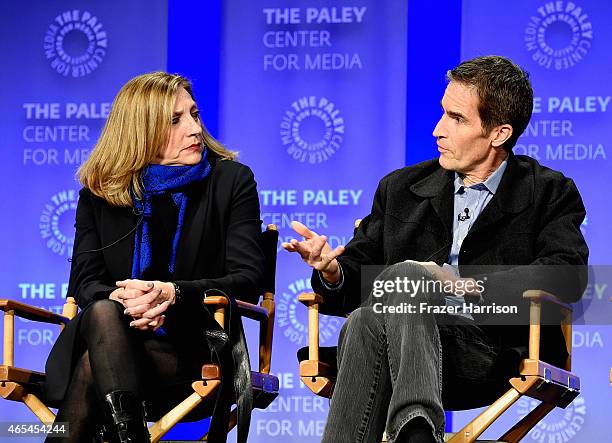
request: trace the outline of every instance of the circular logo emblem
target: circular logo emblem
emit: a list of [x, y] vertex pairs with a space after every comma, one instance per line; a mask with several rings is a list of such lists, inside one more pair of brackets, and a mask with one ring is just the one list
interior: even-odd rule
[[71, 256], [74, 242], [74, 226], [75, 215], [78, 199], [78, 191], [72, 190], [65, 190], [59, 192], [51, 197], [50, 201], [46, 204], [41, 214], [39, 221], [39, 228], [41, 236], [46, 242], [46, 246], [55, 253], [61, 256]]
[[64, 76], [79, 77], [85, 76], [97, 69], [106, 54], [107, 48], [107, 34], [98, 18], [87, 11], [76, 10], [66, 11], [57, 16], [46, 32], [43, 45], [46, 57], [55, 71]]
[[308, 96], [300, 98], [292, 103], [290, 108], [286, 111], [281, 121], [280, 130], [281, 141], [287, 152], [293, 159], [301, 163], [318, 164], [326, 161], [334, 155], [341, 146], [344, 136], [344, 120], [335, 104], [325, 97]]
[[[303, 292], [311, 292], [310, 278], [297, 280], [288, 285], [287, 290], [276, 296], [276, 313], [275, 321], [282, 331], [282, 335], [286, 337], [291, 343], [302, 346], [308, 345], [308, 309], [297, 300], [298, 295]], [[342, 321], [340, 318], [321, 315], [319, 318], [319, 341], [321, 345], [330, 342], [336, 343], [337, 339], [337, 333], [340, 329]]]
[[574, 66], [584, 58], [591, 47], [593, 36], [593, 28], [588, 16], [580, 6], [573, 2], [556, 1], [546, 3], [537, 9], [536, 13], [530, 17], [524, 36], [526, 47], [537, 64], [547, 69], [563, 70]]
[[[555, 409], [535, 426], [526, 436], [524, 441], [543, 442], [568, 442], [578, 435], [584, 424], [586, 416], [586, 409], [584, 397], [579, 396], [565, 409]], [[540, 403], [532, 398], [523, 397], [517, 401], [517, 407], [516, 412], [522, 418]], [[583, 441], [579, 437], [575, 441]]]

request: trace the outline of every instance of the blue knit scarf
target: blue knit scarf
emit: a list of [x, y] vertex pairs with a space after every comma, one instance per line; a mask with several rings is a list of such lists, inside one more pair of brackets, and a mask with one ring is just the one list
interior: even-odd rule
[[175, 265], [176, 253], [183, 223], [187, 204], [187, 197], [183, 191], [178, 190], [194, 182], [201, 181], [209, 174], [211, 167], [206, 158], [206, 149], [202, 154], [202, 159], [198, 164], [190, 166], [170, 166], [155, 164], [151, 164], [144, 169], [141, 178], [143, 185], [143, 191], [142, 200], [132, 195], [135, 212], [143, 217], [142, 221], [136, 230], [135, 237], [132, 271], [132, 278], [140, 278], [151, 265], [152, 259], [152, 251], [149, 222], [152, 216], [152, 200], [153, 196], [170, 193], [173, 200], [179, 210], [177, 225], [173, 240], [171, 255], [168, 265], [169, 273], [173, 274]]

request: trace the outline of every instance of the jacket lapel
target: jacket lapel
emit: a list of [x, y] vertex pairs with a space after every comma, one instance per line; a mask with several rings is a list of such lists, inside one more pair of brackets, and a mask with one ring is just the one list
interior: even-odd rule
[[454, 173], [440, 168], [432, 174], [428, 176], [411, 186], [410, 190], [418, 196], [429, 199], [432, 206], [444, 228], [445, 240], [447, 242], [451, 241], [452, 237], [453, 197], [453, 190], [454, 192], [453, 181]]
[[488, 204], [479, 216], [470, 230], [470, 234], [477, 232], [498, 222], [507, 214], [514, 214], [523, 211], [526, 207], [530, 206], [533, 199], [534, 184], [534, 180], [528, 169], [519, 164], [514, 154], [510, 153], [508, 160], [508, 164], [496, 193]]
[[211, 177], [210, 176], [200, 185], [194, 186], [188, 196], [188, 202], [185, 215], [184, 223], [182, 227], [176, 258], [174, 278], [178, 280], [183, 279], [190, 279], [193, 274], [193, 270], [197, 260], [197, 256], [200, 246], [205, 228], [208, 203], [208, 199], [211, 193], [206, 191], [206, 188], [210, 186]]

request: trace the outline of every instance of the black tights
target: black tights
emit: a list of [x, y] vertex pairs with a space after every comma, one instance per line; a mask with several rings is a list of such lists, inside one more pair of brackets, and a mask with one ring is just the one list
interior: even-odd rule
[[70, 436], [66, 439], [47, 439], [47, 441], [80, 442], [91, 441], [98, 427], [104, 420], [102, 404], [105, 395], [116, 390], [133, 392], [139, 399], [146, 400], [148, 389], [154, 386], [157, 395], [167, 399], [177, 399], [188, 395], [189, 384], [184, 382], [200, 377], [201, 364], [208, 356], [201, 332], [191, 337], [189, 349], [183, 351], [181, 346], [167, 338], [156, 336], [152, 333], [135, 330], [129, 327], [130, 317], [123, 314], [124, 307], [119, 303], [111, 300], [99, 300], [83, 312], [79, 329], [79, 335], [82, 339], [85, 350], [75, 367], [67, 392], [58, 410], [56, 422], [69, 422]]

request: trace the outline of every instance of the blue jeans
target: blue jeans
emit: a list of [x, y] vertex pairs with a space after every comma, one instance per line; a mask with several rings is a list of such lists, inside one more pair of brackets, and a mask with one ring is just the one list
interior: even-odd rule
[[[464, 395], [471, 387], [488, 386], [503, 386], [503, 379], [496, 380], [491, 371], [500, 348], [495, 344], [489, 343], [486, 336], [476, 325], [461, 317], [448, 315], [441, 323], [440, 316], [431, 313], [415, 314], [389, 314], [375, 313], [371, 304], [366, 303], [351, 313], [341, 331], [338, 350], [338, 374], [322, 443], [379, 443], [385, 428], [390, 442], [395, 443], [401, 430], [412, 418], [422, 417], [431, 425], [432, 433], [439, 441], [443, 442], [445, 421], [443, 394]], [[387, 268], [377, 279], [390, 280], [406, 276], [413, 279], [431, 279], [429, 272], [419, 264], [400, 263]], [[418, 304], [422, 301], [432, 304], [444, 304], [443, 293], [431, 294], [415, 294], [412, 302]], [[408, 301], [405, 293], [387, 293], [383, 301], [388, 306]]]

